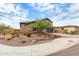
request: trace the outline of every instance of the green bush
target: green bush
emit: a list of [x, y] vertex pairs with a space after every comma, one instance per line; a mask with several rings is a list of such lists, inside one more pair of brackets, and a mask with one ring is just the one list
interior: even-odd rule
[[22, 41], [20, 42], [22, 43], [26, 43], [26, 41], [24, 40]]
[[77, 31], [71, 31], [69, 32], [67, 33], [69, 34], [77, 34]]
[[4, 25], [6, 24], [0, 24], [0, 30], [3, 30], [9, 28], [11, 27]]
[[31, 33], [29, 33], [28, 32], [27, 37], [31, 37]]
[[51, 28], [51, 23], [46, 21], [44, 21], [41, 19], [42, 20], [37, 20], [32, 26], [33, 29], [44, 29]]

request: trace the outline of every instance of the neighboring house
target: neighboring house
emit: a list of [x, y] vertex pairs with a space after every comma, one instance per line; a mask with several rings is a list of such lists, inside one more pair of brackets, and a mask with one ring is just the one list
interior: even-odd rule
[[[30, 29], [33, 24], [34, 23], [37, 21], [26, 21], [24, 22], [20, 22], [20, 28], [24, 31], [26, 31], [29, 27]], [[41, 20], [44, 21], [50, 22], [50, 26], [52, 27], [52, 21], [47, 18], [45, 18]], [[47, 29], [47, 32], [53, 32], [53, 30], [51, 29]]]
[[68, 33], [70, 31], [79, 31], [79, 26], [62, 26], [58, 27], [53, 27], [53, 32], [56, 33]]

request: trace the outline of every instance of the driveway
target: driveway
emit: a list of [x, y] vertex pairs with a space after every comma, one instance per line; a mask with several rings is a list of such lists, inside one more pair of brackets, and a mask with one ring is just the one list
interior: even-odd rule
[[53, 40], [50, 42], [41, 44], [28, 46], [16, 47], [7, 46], [0, 44], [0, 55], [10, 55], [8, 56], [15, 55], [16, 56], [17, 55], [21, 55], [25, 56], [23, 55], [28, 56], [42, 56], [47, 55], [58, 52], [58, 51], [68, 48], [77, 44], [79, 44], [79, 38], [58, 38], [54, 40]]

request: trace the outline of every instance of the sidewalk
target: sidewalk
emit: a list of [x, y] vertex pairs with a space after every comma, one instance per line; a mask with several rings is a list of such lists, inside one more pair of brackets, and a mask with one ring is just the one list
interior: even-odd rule
[[56, 38], [58, 39], [53, 40], [50, 42], [36, 45], [26, 46], [18, 47], [14, 47], [2, 45], [0, 43], [0, 55], [10, 55], [8, 56], [15, 55], [16, 56], [17, 55], [21, 55], [25, 56], [23, 55], [28, 56], [41, 56], [48, 55], [52, 53], [54, 53], [67, 48], [77, 44], [79, 43], [78, 39], [79, 39], [79, 38]]

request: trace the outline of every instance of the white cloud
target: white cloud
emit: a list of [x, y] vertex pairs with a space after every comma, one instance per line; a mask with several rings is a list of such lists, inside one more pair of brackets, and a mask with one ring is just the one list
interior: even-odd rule
[[79, 3], [74, 4], [76, 3], [72, 4], [69, 9], [69, 11], [73, 11], [71, 12], [78, 10], [79, 10]]
[[[54, 23], [55, 26], [59, 26], [60, 25], [61, 26], [61, 25], [78, 25], [79, 24], [79, 18], [78, 17], [79, 17], [79, 12], [77, 12], [75, 13], [75, 11], [78, 11], [79, 10], [79, 4], [76, 3], [76, 4], [71, 4], [70, 6], [67, 7], [66, 5], [65, 7], [62, 7], [64, 4], [54, 4], [52, 5], [52, 4], [50, 4], [49, 3], [47, 4], [46, 3], [44, 4], [44, 3], [40, 3], [40, 4], [31, 4], [31, 6], [42, 13], [44, 12], [45, 13], [46, 12], [46, 15], [48, 13], [48, 14], [54, 14], [54, 16], [53, 16], [50, 18]], [[66, 6], [67, 11], [63, 11]], [[57, 15], [55, 15], [56, 13]], [[60, 7], [61, 6], [61, 7]], [[68, 12], [67, 12], [68, 11]]]
[[11, 25], [12, 20], [9, 19], [4, 17], [0, 17], [1, 21], [0, 19], [0, 23], [3, 23], [7, 25]]
[[[63, 12], [64, 13], [62, 13], [57, 16], [55, 16], [51, 18], [54, 22], [53, 21], [54, 24], [52, 25], [56, 26], [60, 26], [71, 25], [75, 25], [79, 26], [79, 13], [71, 14]], [[65, 16], [67, 18], [63, 19], [61, 19]]]
[[[59, 4], [52, 4], [54, 5], [47, 3], [30, 3], [32, 4], [28, 4], [31, 6], [39, 12], [40, 12], [41, 16], [40, 17], [44, 18], [45, 16], [50, 14], [51, 15], [55, 13], [55, 14], [59, 14], [57, 15], [52, 16], [51, 20], [52, 19], [53, 22], [54, 20], [54, 24], [55, 26], [59, 25], [57, 26], [62, 25], [73, 24], [71, 25], [75, 24], [78, 25], [79, 21], [78, 22], [79, 18], [74, 18], [79, 16], [79, 12], [77, 13], [72, 13], [75, 11], [79, 10], [79, 4], [73, 4], [68, 8], [66, 8], [70, 11], [68, 12], [62, 11], [62, 8], [59, 8]], [[27, 10], [21, 9], [19, 4], [11, 4], [5, 3], [7, 4], [0, 4], [0, 12], [2, 13], [6, 13], [1, 15], [5, 15], [3, 16], [4, 17], [0, 16], [0, 23], [4, 23], [10, 25], [15, 28], [16, 28], [16, 25], [18, 29], [19, 27], [19, 22], [21, 21], [30, 20], [25, 18], [28, 16], [29, 11]], [[61, 19], [64, 17], [66, 17], [66, 19]], [[44, 14], [45, 13], [47, 14]]]
[[[79, 26], [79, 11], [78, 13], [79, 8], [79, 4], [73, 4], [67, 9], [70, 11], [67, 12], [63, 11], [57, 15], [52, 17], [51, 19], [54, 21], [54, 25], [53, 23], [54, 26], [58, 26], [71, 25], [75, 25]], [[65, 17], [64, 19], [62, 18]], [[77, 12], [76, 13], [76, 11], [77, 11]], [[74, 12], [75, 12], [75, 13], [74, 14]]]
[[16, 4], [4, 3], [6, 4], [0, 4], [0, 13], [4, 15], [2, 16], [0, 16], [0, 23], [4, 23], [8, 25], [12, 25], [10, 26], [14, 28], [19, 28], [19, 24], [17, 27], [17, 23], [18, 25], [20, 21], [29, 20], [25, 18], [27, 17], [29, 11], [27, 10], [22, 9], [21, 10], [20, 5]]
[[57, 22], [54, 23], [54, 26], [63, 26], [70, 25], [74, 25], [79, 26], [79, 19], [78, 21], [79, 18], [76, 18], [71, 20], [69, 19]]
[[59, 14], [54, 16], [51, 18], [54, 22], [61, 21], [64, 16], [69, 16], [70, 17], [72, 15], [66, 12], [62, 12], [60, 13]]
[[23, 17], [25, 17], [27, 15], [28, 11], [26, 9], [26, 11], [20, 8], [20, 6], [16, 4], [0, 4], [0, 12], [11, 14], [16, 15]]
[[37, 4], [33, 3], [31, 4], [30, 5], [36, 9], [37, 10], [38, 10], [42, 12], [46, 11], [50, 11], [51, 9], [54, 10], [52, 9], [56, 6], [55, 5], [51, 5], [50, 3], [35, 3]]

